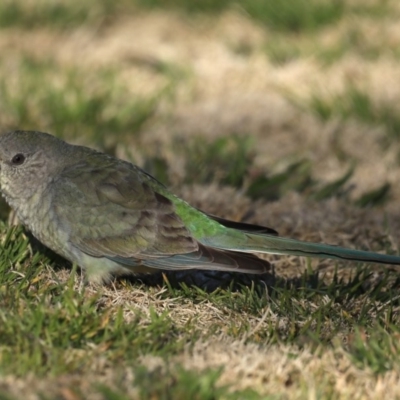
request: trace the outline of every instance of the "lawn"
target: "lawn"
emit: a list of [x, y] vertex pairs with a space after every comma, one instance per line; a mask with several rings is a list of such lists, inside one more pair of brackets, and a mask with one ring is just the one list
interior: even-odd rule
[[[273, 227], [283, 236], [393, 254], [399, 253], [400, 235], [400, 105], [400, 5], [394, 0], [343, 0], [225, 1], [59, 0], [15, 0], [0, 3], [0, 118], [2, 131], [17, 128], [49, 132], [74, 143], [91, 146], [139, 165], [193, 205], [221, 217]], [[274, 264], [274, 273], [260, 277], [213, 272], [168, 273], [134, 279], [120, 279], [107, 286], [87, 285], [80, 271], [36, 242], [15, 220], [4, 202], [0, 206], [0, 399], [113, 399], [315, 399], [320, 398], [367, 399], [400, 397], [400, 279], [399, 268], [287, 256], [264, 256]]]

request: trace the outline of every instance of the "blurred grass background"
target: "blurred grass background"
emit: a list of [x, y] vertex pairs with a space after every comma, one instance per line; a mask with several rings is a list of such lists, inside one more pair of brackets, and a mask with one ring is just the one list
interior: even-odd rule
[[[49, 132], [75, 143], [89, 145], [138, 164], [192, 204], [216, 215], [274, 227], [283, 235], [393, 253], [398, 251], [400, 232], [399, 203], [400, 151], [399, 141], [400, 57], [399, 4], [393, 0], [309, 0], [260, 1], [96, 0], [6, 0], [0, 3], [0, 122], [3, 130], [18, 128]], [[150, 286], [122, 280], [107, 288], [85, 287], [79, 274], [70, 273], [66, 263], [30, 245], [24, 230], [2, 224], [0, 263], [0, 398], [124, 399], [133, 398], [175, 399], [340, 398], [400, 397], [398, 272], [368, 266], [284, 257], [269, 257], [277, 269], [273, 287], [244, 279], [237, 284], [223, 285], [212, 292], [182, 283]], [[6, 222], [8, 209], [2, 204], [2, 219]], [[212, 274], [200, 281], [216, 279]]]

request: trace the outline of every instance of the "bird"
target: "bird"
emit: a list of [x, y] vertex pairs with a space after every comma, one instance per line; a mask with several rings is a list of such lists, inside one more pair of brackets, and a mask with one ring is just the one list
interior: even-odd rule
[[6, 201], [15, 212], [20, 222], [44, 245], [82, 269], [88, 282], [99, 284], [107, 283], [121, 275], [133, 275], [153, 273], [160, 271], [178, 271], [192, 269], [229, 271], [253, 274], [269, 273], [271, 268], [270, 262], [257, 257], [256, 253], [302, 256], [396, 265], [400, 265], [400, 256], [382, 254], [319, 243], [308, 242], [282, 237], [273, 229], [262, 226], [228, 220], [201, 211], [175, 195], [156, 179], [136, 165], [87, 147], [70, 144], [50, 134], [37, 131], [14, 130], [0, 135], [0, 190]]

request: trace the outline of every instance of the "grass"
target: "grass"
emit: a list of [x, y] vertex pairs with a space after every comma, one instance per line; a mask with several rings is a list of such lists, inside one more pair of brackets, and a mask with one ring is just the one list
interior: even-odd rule
[[[194, 138], [188, 143], [177, 138], [176, 142], [172, 146], [175, 153], [186, 159], [184, 183], [188, 184], [192, 182], [194, 175], [198, 184], [210, 184], [215, 183], [232, 186], [244, 191], [247, 196], [254, 200], [261, 199], [271, 201], [278, 200], [290, 192], [298, 192], [310, 199], [320, 201], [335, 197], [343, 199], [359, 207], [366, 207], [385, 204], [389, 200], [390, 194], [390, 184], [384, 182], [381, 186], [365, 192], [354, 199], [350, 198], [351, 190], [349, 182], [353, 176], [356, 166], [352, 165], [342, 176], [331, 182], [322, 182], [313, 176], [313, 168], [312, 161], [307, 159], [293, 162], [286, 166], [284, 170], [279, 172], [271, 171], [260, 171], [253, 163], [255, 151], [254, 144], [249, 136], [233, 135], [210, 141], [200, 136]], [[170, 184], [168, 177], [168, 166], [165, 159], [149, 157], [143, 167], [164, 184]]]
[[374, 99], [367, 93], [363, 90], [357, 88], [350, 84], [344, 93], [333, 97], [329, 99], [324, 99], [315, 95], [311, 100], [310, 105], [311, 109], [322, 119], [326, 121], [332, 118], [339, 117], [344, 119], [355, 118], [365, 123], [379, 126], [383, 126], [388, 137], [386, 141], [386, 145], [391, 142], [390, 137], [397, 138], [400, 131], [400, 120], [395, 106], [388, 104], [374, 104]]
[[206, 13], [211, 14], [220, 13], [232, 7], [240, 7], [253, 18], [274, 29], [296, 32], [304, 30], [312, 30], [324, 25], [335, 22], [342, 16], [344, 9], [344, 2], [339, 0], [332, 3], [316, 1], [308, 2], [301, 0], [286, 0], [278, 4], [253, 0], [243, 4], [230, 0], [226, 0], [218, 2], [208, 1], [194, 1], [189, 3], [180, 0], [164, 1], [153, 0], [149, 1], [138, 0], [134, 1], [122, 0], [115, 2], [108, 0], [84, 2], [67, 2], [63, 1], [53, 2], [46, 0], [38, 2], [30, 2], [26, 3], [7, 1], [0, 6], [0, 27], [5, 28], [13, 26], [23, 26], [27, 29], [36, 28], [45, 25], [54, 29], [69, 30], [86, 23], [102, 25], [109, 23], [120, 13], [134, 11], [138, 8], [167, 9], [183, 10], [187, 13], [192, 14]]
[[[23, 58], [19, 64], [13, 80], [2, 81], [0, 101], [3, 105], [2, 111], [3, 119], [9, 127], [27, 128], [38, 124], [53, 132], [64, 137], [74, 138], [83, 136], [87, 138], [93, 143], [103, 148], [111, 147], [125, 136], [138, 134], [142, 125], [152, 116], [160, 99], [161, 93], [149, 98], [136, 98], [117, 81], [114, 72], [109, 69], [105, 69], [85, 74], [73, 68], [66, 68], [60, 83], [57, 65], [51, 61], [38, 62], [31, 58]], [[113, 141], [110, 140], [110, 133], [113, 133]]]
[[270, 1], [253, 1], [246, 4], [245, 9], [254, 19], [258, 20], [274, 30], [281, 30], [296, 33], [296, 32], [313, 31], [317, 30], [321, 27], [337, 22], [342, 17], [345, 10], [345, 2], [340, 0], [331, 2], [325, 1], [286, 0], [278, 3]]
[[238, 9], [250, 16], [251, 18], [272, 30], [295, 33], [304, 32], [312, 32], [338, 22], [348, 13], [381, 18], [390, 14], [391, 3], [387, 0], [378, 4], [358, 4], [350, 5], [344, 0], [327, 1], [315, 0], [311, 1], [299, 0], [285, 0], [278, 3], [271, 1], [252, 0], [242, 3], [235, 0], [225, 0], [217, 2], [208, 0], [198, 0], [190, 2], [179, 0], [152, 0], [148, 1], [138, 0], [122, 0], [116, 1], [108, 0], [80, 2], [63, 0], [55, 2], [47, 0], [22, 2], [22, 1], [3, 1], [0, 7], [0, 28], [19, 26], [29, 29], [47, 26], [54, 29], [69, 30], [85, 24], [108, 25], [122, 13], [130, 13], [142, 9], [178, 10], [193, 15], [203, 14], [214, 15], [232, 9]]
[[[139, 398], [150, 396], [159, 399], [178, 398], [215, 399], [259, 398], [256, 391], [249, 388], [232, 392], [229, 387], [218, 383], [223, 372], [230, 374], [222, 365], [218, 368], [205, 368], [195, 372], [179, 360], [183, 350], [191, 351], [197, 340], [207, 340], [223, 332], [227, 340], [240, 340], [260, 346], [261, 351], [275, 345], [309, 349], [318, 358], [325, 347], [340, 350], [359, 368], [370, 370], [377, 376], [395, 368], [400, 360], [400, 350], [395, 339], [400, 333], [398, 329], [398, 314], [399, 300], [396, 294], [400, 280], [393, 281], [390, 274], [385, 274], [379, 282], [367, 284], [371, 276], [368, 270], [362, 269], [347, 283], [336, 277], [327, 285], [317, 274], [305, 275], [298, 281], [280, 282], [266, 294], [264, 286], [243, 286], [240, 290], [220, 289], [210, 293], [183, 285], [182, 287], [146, 288], [137, 283], [121, 283], [115, 288], [84, 288], [77, 273], [61, 275], [48, 267], [50, 259], [36, 252], [30, 253], [28, 242], [21, 228], [8, 228], [2, 225], [3, 238], [1, 246], [0, 271], [0, 374], [22, 377], [33, 371], [38, 379], [57, 376], [83, 374], [92, 382], [90, 390], [106, 398], [128, 398], [133, 387]], [[199, 314], [190, 319], [179, 317], [179, 303], [189, 308], [196, 307]], [[153, 297], [153, 305], [144, 308], [130, 296], [134, 293]], [[220, 314], [224, 318], [212, 318], [200, 325], [199, 320], [206, 311], [203, 305], [208, 305], [208, 312]], [[105, 381], [95, 377], [107, 366], [112, 367], [112, 378]], [[162, 308], [171, 301], [176, 302], [177, 314]], [[80, 387], [70, 387], [78, 398], [86, 398]], [[154, 366], [144, 361], [143, 356], [158, 360]], [[112, 296], [118, 301], [119, 294], [128, 297], [113, 305]], [[263, 320], [258, 318], [267, 312], [269, 317]]]
[[65, 1], [61, 1], [53, 2], [48, 0], [32, 1], [24, 2], [7, 0], [0, 5], [0, 28], [9, 28], [15, 26], [21, 26], [25, 29], [32, 29], [45, 26], [58, 30], [70, 30], [85, 24], [90, 24], [99, 25], [106, 24], [114, 17], [119, 14], [121, 7], [127, 9], [132, 9], [133, 4], [129, 1], [123, 1], [115, 2], [108, 0], [81, 2], [75, 0], [71, 2]]
[[186, 157], [186, 162], [185, 169], [187, 177], [187, 183], [189, 183], [194, 175], [197, 175], [196, 180], [200, 183], [209, 183], [216, 182], [237, 187], [242, 187], [248, 169], [252, 162], [253, 146], [248, 136], [233, 136], [218, 138], [210, 142], [208, 142], [200, 136], [191, 140], [189, 143], [181, 143], [180, 154], [191, 154], [191, 157]]
[[267, 28], [278, 32], [293, 33], [314, 32], [322, 29], [341, 20], [346, 14], [361, 15], [368, 16], [372, 18], [377, 15], [381, 18], [390, 14], [390, 1], [385, 1], [382, 5], [374, 4], [365, 4], [363, 3], [351, 5], [347, 2], [342, 0], [329, 1], [321, 0], [306, 1], [304, 0], [285, 0], [278, 2], [271, 1], [251, 0], [244, 3], [233, 0], [226, 0], [217, 2], [196, 0], [189, 3], [181, 0], [169, 0], [165, 1], [155, 0], [148, 1], [138, 0], [137, 4], [143, 7], [154, 9], [172, 9], [186, 12], [190, 15], [197, 14], [217, 14], [230, 9], [239, 9], [254, 20]]
[[[386, 33], [376, 39], [365, 35], [370, 25], [386, 27], [398, 11], [393, 1], [362, 3], [289, 0], [278, 2], [191, 1], [104, 1], [98, 2], [3, 2], [0, 6], [1, 48], [7, 56], [0, 61], [0, 116], [3, 126], [49, 131], [71, 141], [88, 144], [134, 161], [197, 206], [215, 214], [275, 227], [284, 234], [302, 239], [325, 241], [395, 254], [398, 244], [398, 161], [390, 155], [399, 151], [395, 99], [398, 90], [395, 80], [377, 97], [368, 82], [369, 68], [379, 68], [396, 44], [396, 36]], [[107, 286], [87, 286], [80, 272], [30, 239], [22, 228], [7, 225], [8, 209], [0, 205], [0, 398], [131, 399], [257, 399], [358, 398], [398, 397], [400, 372], [398, 270], [365, 265], [270, 256], [276, 270], [275, 276], [257, 277], [215, 273], [167, 274], [145, 279], [120, 279]], [[335, 93], [335, 78], [346, 88], [339, 96], [321, 97], [306, 80], [316, 74], [316, 61], [327, 92]], [[284, 82], [300, 92], [306, 87], [312, 92], [309, 104], [293, 105], [276, 82]], [[363, 63], [360, 86], [340, 81], [359, 69], [353, 59], [350, 69], [345, 63], [349, 55]], [[83, 60], [79, 54], [80, 34], [89, 43]], [[105, 51], [102, 61], [90, 57], [93, 49]], [[374, 127], [385, 130], [385, 143], [376, 131]], [[393, 70], [385, 69], [396, 73], [396, 53], [392, 53]], [[342, 61], [346, 71], [336, 75]], [[342, 136], [329, 135], [336, 128]]]
[[314, 1], [308, 2], [301, 0], [287, 0], [277, 3], [270, 1], [266, 1], [252, 0], [245, 3], [241, 3], [231, 0], [227, 0], [219, 2], [205, 1], [195, 1], [189, 3], [177, 0], [164, 1], [153, 0], [149, 2], [139, 2], [143, 6], [156, 8], [164, 8], [168, 7], [186, 11], [190, 13], [218, 13], [230, 7], [239, 7], [252, 18], [270, 28], [276, 30], [282, 30], [292, 32], [314, 30], [321, 26], [336, 22], [342, 15], [345, 7], [343, 1], [328, 2]]

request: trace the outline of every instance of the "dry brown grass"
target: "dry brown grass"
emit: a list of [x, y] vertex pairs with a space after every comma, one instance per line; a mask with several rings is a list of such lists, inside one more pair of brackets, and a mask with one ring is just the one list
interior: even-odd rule
[[[63, 81], [63, 70], [72, 66], [86, 73], [110, 66], [118, 72], [118, 78], [133, 95], [154, 95], [170, 83], [168, 76], [159, 72], [161, 63], [183, 71], [175, 83], [174, 98], [162, 101], [156, 113], [142, 129], [141, 144], [162, 153], [167, 160], [175, 183], [182, 182], [184, 163], [167, 145], [177, 136], [185, 138], [200, 134], [210, 139], [235, 133], [255, 137], [255, 166], [277, 173], [294, 160], [311, 159], [314, 177], [327, 182], [340, 177], [355, 160], [357, 167], [350, 183], [354, 185], [353, 198], [386, 182], [392, 183], [391, 198], [384, 208], [360, 209], [337, 199], [314, 203], [297, 194], [289, 194], [278, 202], [252, 201], [235, 189], [217, 186], [186, 185], [175, 190], [190, 203], [211, 213], [238, 220], [242, 219], [276, 228], [282, 235], [313, 241], [322, 241], [346, 246], [381, 250], [379, 238], [384, 231], [392, 249], [399, 248], [400, 220], [398, 211], [400, 171], [398, 159], [400, 145], [393, 140], [389, 148], [382, 148], [381, 142], [385, 135], [384, 128], [354, 119], [321, 121], [306, 107], [302, 110], [290, 101], [306, 102], [314, 94], [328, 99], [345, 92], [350, 83], [368, 93], [376, 105], [390, 105], [397, 110], [400, 98], [400, 76], [398, 60], [390, 50], [399, 47], [400, 33], [398, 20], [344, 19], [339, 25], [326, 28], [316, 39], [300, 38], [297, 43], [307, 54], [284, 65], [276, 65], [267, 58], [263, 48], [276, 37], [236, 11], [227, 13], [217, 18], [189, 20], [170, 12], [142, 12], [122, 17], [105, 28], [85, 26], [72, 31], [59, 32], [48, 29], [22, 30], [17, 28], [3, 29], [0, 33], [0, 53], [4, 55], [0, 68], [0, 80], [18, 83], [17, 67], [26, 56], [40, 61], [50, 59], [59, 66], [60, 75], [48, 78]], [[249, 323], [251, 338], [266, 326], [266, 319], [282, 325], [282, 329], [289, 329], [290, 321], [276, 315], [266, 307], [264, 315], [241, 314], [206, 301], [195, 303], [189, 299], [161, 297], [161, 288], [131, 287], [118, 282], [116, 288], [86, 288], [88, 296], [101, 289], [101, 300], [110, 307], [122, 307], [124, 319], [129, 322], [140, 309], [145, 325], [150, 306], [160, 313], [167, 310], [179, 327], [194, 319], [199, 330], [206, 334], [212, 326], [219, 325], [222, 329], [215, 339], [197, 342], [169, 360], [170, 365], [177, 363], [192, 371], [224, 366], [219, 385], [229, 385], [231, 391], [251, 388], [262, 396], [271, 395], [286, 399], [317, 398], [371, 399], [400, 397], [400, 372], [397, 367], [377, 376], [367, 367], [355, 366], [340, 343], [316, 352], [307, 344], [302, 348], [290, 345], [261, 345], [233, 338], [223, 330], [226, 320], [239, 327]], [[130, 368], [123, 363], [117, 367], [108, 363], [99, 346], [86, 351], [78, 350], [70, 356], [89, 360], [85, 374], [38, 378], [34, 372], [24, 377], [0, 376], [0, 391], [23, 399], [56, 398], [76, 400], [75, 389], [87, 394], [86, 399], [104, 399], [92, 387], [99, 383], [115, 385], [118, 381], [129, 398], [140, 398]], [[370, 61], [350, 51], [332, 64], [325, 65], [309, 49], [315, 47], [316, 51], [339, 42], [351, 30], [356, 30], [363, 39], [364, 45], [384, 49], [379, 57]], [[292, 257], [270, 257], [279, 276], [291, 278], [300, 276], [308, 266], [305, 260]], [[151, 370], [170, 368], [164, 359], [145, 355], [138, 361]], [[327, 261], [313, 262], [330, 277], [337, 264]], [[15, 121], [0, 111], [3, 125], [12, 125]], [[126, 142], [116, 148], [117, 155], [126, 156]], [[136, 159], [140, 159], [133, 138], [129, 144]], [[61, 281], [67, 281], [67, 271], [60, 271], [56, 274]], [[235, 50], [243, 46], [250, 50], [246, 56]], [[32, 126], [31, 129], [47, 130], [47, 126]], [[50, 274], [43, 278], [48, 281], [52, 279]]]

